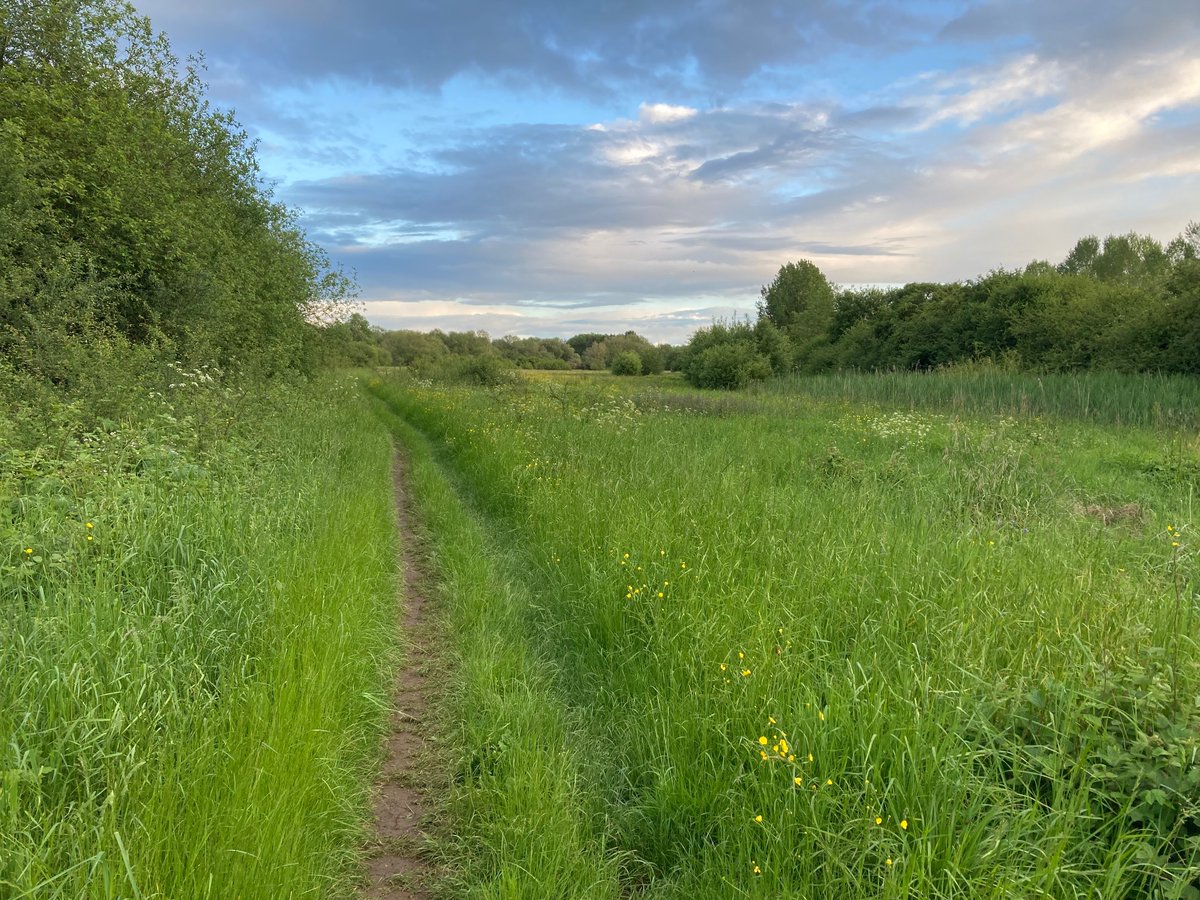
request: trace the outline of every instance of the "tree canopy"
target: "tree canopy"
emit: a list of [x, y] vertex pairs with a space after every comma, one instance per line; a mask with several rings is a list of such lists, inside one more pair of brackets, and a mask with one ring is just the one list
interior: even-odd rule
[[119, 0], [13, 0], [0, 9], [0, 353], [20, 367], [52, 375], [66, 345], [115, 338], [134, 344], [168, 346], [177, 357], [272, 369], [302, 363], [317, 314], [348, 295], [350, 284], [298, 228], [294, 214], [274, 199], [260, 176], [254, 145], [230, 114], [211, 107], [196, 62], [181, 64], [166, 42], [132, 6]]

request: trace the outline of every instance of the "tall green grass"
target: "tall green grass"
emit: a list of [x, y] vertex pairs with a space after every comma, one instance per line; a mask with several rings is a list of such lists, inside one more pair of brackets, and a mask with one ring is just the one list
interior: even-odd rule
[[810, 376], [793, 376], [772, 381], [762, 389], [770, 393], [801, 395], [817, 399], [896, 407], [950, 411], [970, 415], [1053, 416], [1121, 426], [1195, 429], [1200, 426], [1200, 379], [1175, 375], [1129, 375], [1107, 372], [1020, 374], [1007, 372], [996, 366], [976, 364], [929, 372], [893, 372], [873, 374], [849, 372]]
[[[597, 883], [591, 896], [931, 897], [1189, 895], [1200, 875], [1200, 718], [1192, 700], [1200, 687], [1196, 663], [1195, 491], [1200, 445], [1180, 433], [987, 413], [984, 401], [899, 411], [887, 377], [867, 403], [781, 394], [720, 411], [654, 396], [533, 383], [486, 392], [396, 379], [375, 389], [392, 410], [425, 434], [507, 563], [496, 631], [546, 668], [545, 704], [575, 711], [573, 733], [549, 732], [548, 746], [572, 741], [577, 789], [565, 796], [618, 867], [619, 885]], [[538, 724], [511, 719], [504, 738], [471, 728], [469, 709], [457, 763], [460, 781], [470, 785], [475, 758], [503, 768], [538, 740]], [[508, 841], [511, 825], [474, 833], [497, 866], [524, 870], [504, 896], [545, 896], [532, 887], [550, 874]], [[502, 823], [504, 801], [475, 793], [477, 819]], [[538, 836], [552, 846], [571, 836], [545, 821]], [[601, 819], [588, 812], [595, 796], [611, 811]]]
[[6, 897], [270, 898], [351, 895], [370, 779], [387, 703], [387, 672], [395, 659], [395, 589], [389, 441], [356, 392], [338, 384], [252, 392], [240, 400], [199, 377], [169, 388], [212, 395], [191, 399], [151, 394], [138, 414], [91, 429], [60, 410], [40, 447], [21, 446], [14, 436], [30, 425], [10, 418], [0, 461], [0, 893]]

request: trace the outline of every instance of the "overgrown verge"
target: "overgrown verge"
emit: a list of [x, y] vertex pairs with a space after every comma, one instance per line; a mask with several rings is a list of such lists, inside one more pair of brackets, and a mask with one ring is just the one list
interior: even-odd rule
[[425, 436], [404, 419], [395, 393], [376, 380], [369, 384], [381, 414], [409, 459], [410, 485], [428, 541], [449, 635], [448, 684], [440, 731], [447, 736], [446, 766], [452, 776], [444, 811], [456, 825], [442, 850], [454, 874], [445, 888], [449, 896], [487, 898], [602, 897], [618, 895], [617, 860], [605, 852], [603, 810], [588, 783], [589, 748], [555, 686], [555, 663], [538, 654], [525, 631], [536, 600], [504, 558], [514, 552], [462, 498], [442, 468]]
[[49, 391], [37, 410], [23, 405], [14, 375], [3, 384], [0, 431], [0, 894], [9, 897], [276, 897], [344, 894], [352, 881], [394, 655], [394, 569], [389, 437], [342, 383], [238, 385], [214, 370], [144, 367], [141, 384], [113, 383], [109, 416]]

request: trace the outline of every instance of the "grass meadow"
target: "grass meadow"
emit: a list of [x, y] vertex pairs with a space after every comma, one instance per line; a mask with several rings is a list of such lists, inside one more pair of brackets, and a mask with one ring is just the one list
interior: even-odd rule
[[540, 378], [489, 389], [437, 385], [396, 374], [368, 382], [379, 412], [416, 460], [414, 482], [443, 586], [454, 673], [444, 715], [454, 897], [1193, 897], [1200, 879], [1200, 731], [1195, 550], [1200, 447], [1182, 382], [1100, 378], [1003, 384], [993, 372], [984, 379], [949, 375], [807, 379], [744, 395], [689, 392], [672, 379]]
[[129, 419], [88, 425], [72, 410], [31, 409], [39, 432], [58, 421], [49, 441], [23, 446], [21, 415], [4, 417], [0, 457], [3, 613], [0, 617], [0, 896], [7, 898], [261, 898], [353, 896], [371, 773], [377, 760], [390, 672], [395, 662], [395, 564], [388, 436], [348, 382], [230, 397], [202, 372], [178, 374]]
[[1200, 876], [1200, 677], [1197, 665], [1196, 493], [1200, 461], [1191, 383], [1167, 379], [1021, 379], [983, 373], [808, 378], [738, 394], [689, 391], [676, 377], [537, 376], [487, 388], [427, 382], [396, 372], [240, 392], [203, 372], [173, 372], [110, 419], [76, 409], [5, 410], [0, 420], [0, 586], [0, 897], [214, 898], [352, 897], [359, 889], [372, 782], [403, 637], [397, 634], [392, 452], [405, 453], [442, 638], [425, 769], [437, 896], [472, 898], [738, 897], [1196, 897]]

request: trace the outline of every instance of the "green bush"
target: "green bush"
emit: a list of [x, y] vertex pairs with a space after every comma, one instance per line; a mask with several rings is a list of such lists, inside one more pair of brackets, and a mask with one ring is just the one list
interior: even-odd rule
[[635, 352], [631, 350], [619, 353], [614, 358], [611, 368], [613, 375], [641, 375], [643, 370], [642, 361], [639, 355]]
[[448, 376], [447, 380], [485, 387], [492, 387], [514, 383], [518, 377], [513, 363], [498, 356], [485, 355], [469, 357], [453, 357], [443, 369], [443, 377]]

